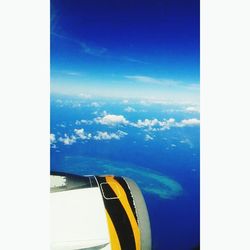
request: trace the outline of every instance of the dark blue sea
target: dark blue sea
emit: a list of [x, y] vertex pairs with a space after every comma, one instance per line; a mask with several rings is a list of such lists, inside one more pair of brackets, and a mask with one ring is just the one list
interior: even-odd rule
[[[199, 234], [200, 230], [200, 205], [200, 139], [199, 112], [197, 106], [193, 104], [171, 104], [163, 102], [144, 100], [109, 99], [85, 97], [68, 97], [56, 95], [51, 95], [51, 169], [79, 174], [91, 174], [95, 175], [102, 174], [127, 175], [135, 180], [142, 189], [148, 208], [151, 222], [153, 246], [153, 250], [185, 250], [198, 249], [200, 240]], [[136, 168], [136, 173], [130, 170]]]

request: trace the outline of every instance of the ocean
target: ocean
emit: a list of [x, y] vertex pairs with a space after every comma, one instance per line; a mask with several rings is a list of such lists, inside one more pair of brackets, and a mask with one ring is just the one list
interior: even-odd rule
[[153, 246], [153, 250], [184, 250], [199, 249], [200, 215], [200, 138], [199, 113], [196, 105], [184, 104], [173, 104], [143, 100], [137, 100], [93, 98], [76, 98], [61, 96], [51, 96], [51, 132], [52, 136], [51, 145], [51, 170], [63, 171], [82, 175], [87, 174], [97, 175], [102, 174], [125, 175], [136, 181], [142, 190], [148, 208], [151, 223]]

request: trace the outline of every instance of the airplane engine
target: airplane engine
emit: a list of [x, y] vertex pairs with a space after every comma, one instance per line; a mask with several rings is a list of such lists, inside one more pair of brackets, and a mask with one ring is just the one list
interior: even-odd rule
[[139, 188], [134, 181], [126, 177], [108, 176], [81, 176], [56, 172], [51, 173], [50, 195], [51, 249], [56, 250], [151, 250], [151, 234], [150, 223], [147, 208], [142, 194]]

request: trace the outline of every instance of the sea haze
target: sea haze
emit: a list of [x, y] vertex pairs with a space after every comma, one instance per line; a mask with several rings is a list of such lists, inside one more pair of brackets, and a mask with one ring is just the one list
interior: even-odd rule
[[151, 222], [153, 242], [153, 249], [188, 250], [199, 246], [199, 204], [200, 144], [199, 107], [195, 104], [172, 104], [165, 101], [146, 100], [93, 98], [89, 96], [72, 97], [56, 95], [51, 95], [51, 170], [61, 171], [84, 175], [89, 174], [97, 175], [108, 174], [126, 176], [131, 178], [138, 183], [145, 197], [149, 212]]

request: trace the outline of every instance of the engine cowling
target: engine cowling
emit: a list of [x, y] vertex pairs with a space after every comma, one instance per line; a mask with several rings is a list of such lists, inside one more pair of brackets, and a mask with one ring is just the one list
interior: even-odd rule
[[83, 249], [124, 250], [151, 250], [151, 234], [150, 223], [147, 208], [142, 194], [139, 188], [134, 181], [126, 177], [108, 176], [81, 176], [63, 173], [53, 172], [51, 176], [51, 248], [57, 250]]

